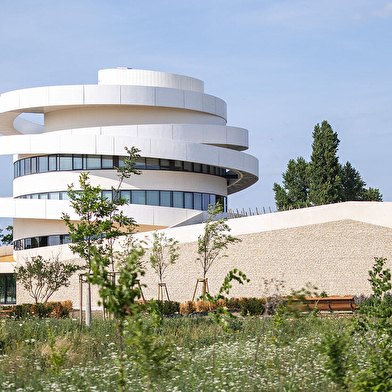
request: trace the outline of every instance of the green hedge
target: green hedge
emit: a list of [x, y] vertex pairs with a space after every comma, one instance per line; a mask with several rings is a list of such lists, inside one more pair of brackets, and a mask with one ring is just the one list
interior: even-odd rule
[[63, 301], [61, 302], [49, 302], [45, 304], [40, 303], [36, 304], [26, 304], [14, 305], [1, 308], [9, 311], [8, 316], [17, 319], [22, 319], [35, 317], [42, 318], [64, 318], [69, 317], [69, 314], [72, 309], [72, 301]]
[[163, 314], [161, 315], [167, 315], [178, 314], [180, 311], [180, 303], [178, 302], [172, 301], [168, 301], [156, 300], [155, 302], [157, 303], [159, 311]]

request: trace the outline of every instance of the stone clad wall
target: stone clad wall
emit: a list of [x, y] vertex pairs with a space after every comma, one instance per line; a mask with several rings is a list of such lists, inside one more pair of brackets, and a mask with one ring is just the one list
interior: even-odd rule
[[[320, 293], [323, 289], [330, 295], [343, 295], [370, 294], [371, 290], [368, 280], [368, 272], [374, 261], [375, 256], [388, 258], [388, 267], [392, 269], [392, 229], [351, 220], [341, 220], [339, 221], [237, 236], [243, 241], [231, 246], [226, 253], [229, 256], [217, 260], [208, 273], [209, 284], [211, 293], [216, 294], [227, 272], [234, 268], [241, 269], [252, 281], [243, 286], [234, 283], [230, 296], [237, 297], [265, 296], [266, 292], [264, 281], [270, 279], [283, 280], [286, 294], [292, 289], [299, 289], [309, 282], [318, 287]], [[195, 262], [197, 242], [180, 243], [180, 259], [166, 271], [166, 281], [171, 299], [182, 302], [191, 299], [197, 278], [202, 277], [202, 268]], [[75, 307], [79, 307], [77, 278], [73, 278], [71, 287], [63, 289], [54, 295], [52, 300], [62, 300], [71, 299]], [[149, 268], [142, 282], [148, 285], [144, 290], [145, 297], [149, 299], [157, 296], [157, 276]], [[31, 302], [22, 289], [18, 287], [18, 303]], [[148, 251], [143, 259], [148, 260]], [[269, 285], [269, 292], [273, 291], [273, 287]], [[98, 299], [96, 292], [93, 298]]]

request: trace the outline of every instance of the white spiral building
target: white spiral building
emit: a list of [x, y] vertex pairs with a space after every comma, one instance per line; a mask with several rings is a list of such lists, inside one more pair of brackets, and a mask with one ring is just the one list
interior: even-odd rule
[[[140, 150], [141, 158], [137, 165], [143, 174], [125, 180], [120, 194], [130, 202], [124, 209], [126, 214], [135, 218], [141, 231], [200, 222], [208, 205], [220, 201], [227, 208], [227, 196], [250, 186], [258, 180], [258, 159], [243, 152], [248, 148], [248, 130], [227, 126], [226, 103], [218, 98], [204, 93], [204, 82], [186, 76], [150, 71], [119, 68], [98, 71], [98, 85], [72, 85], [31, 88], [0, 94], [0, 134], [0, 154], [14, 154], [13, 198], [0, 198], [0, 216], [14, 219], [14, 253], [23, 250], [62, 245], [67, 242], [67, 229], [59, 217], [66, 211], [76, 220], [67, 200], [67, 185], [73, 183], [76, 190], [80, 171], [89, 171], [92, 185], [100, 185], [106, 198], [112, 197], [111, 188], [119, 183], [114, 166], [119, 166], [126, 155], [125, 147], [135, 146]], [[32, 123], [18, 116], [24, 113], [42, 113], [44, 125]]]

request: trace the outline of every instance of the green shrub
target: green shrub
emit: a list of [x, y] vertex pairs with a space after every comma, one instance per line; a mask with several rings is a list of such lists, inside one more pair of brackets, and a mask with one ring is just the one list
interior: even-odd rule
[[264, 313], [265, 307], [265, 300], [262, 298], [243, 298], [240, 300], [241, 314], [243, 316], [244, 316], [251, 315], [249, 316], [261, 315]]
[[40, 303], [36, 304], [26, 304], [14, 305], [8, 308], [10, 311], [10, 317], [17, 319], [23, 319], [35, 317], [42, 318], [65, 318], [69, 317], [70, 310], [72, 309], [72, 301], [63, 301], [61, 302], [49, 302], [45, 304]]
[[230, 298], [227, 302], [227, 308], [231, 310], [237, 310], [241, 308], [240, 298]]
[[180, 303], [175, 301], [168, 301], [156, 300], [156, 305], [157, 303], [158, 308], [162, 315], [171, 315], [176, 314], [180, 312]]

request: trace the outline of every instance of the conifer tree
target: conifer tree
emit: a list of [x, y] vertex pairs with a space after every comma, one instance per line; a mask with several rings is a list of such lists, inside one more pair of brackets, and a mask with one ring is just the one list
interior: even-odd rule
[[323, 121], [320, 125], [316, 124], [313, 133], [312, 151], [311, 160], [308, 167], [308, 172], [311, 179], [309, 190], [309, 196], [313, 204], [317, 205], [334, 203], [339, 201], [341, 182], [341, 167], [339, 163], [337, 154], [339, 142], [337, 133], [333, 131], [331, 126], [327, 121]]
[[346, 162], [346, 164], [342, 167], [341, 174], [341, 185], [342, 183], [341, 201], [353, 201], [362, 200], [364, 188], [366, 184], [362, 179], [360, 173], [352, 166], [350, 162]]
[[327, 121], [323, 121], [321, 125], [317, 124], [314, 129], [311, 160], [308, 164], [305, 159], [300, 157], [295, 160], [291, 159], [288, 164], [286, 172], [282, 173], [283, 179], [283, 187], [275, 182], [273, 188], [275, 195], [276, 204], [279, 209], [290, 208], [296, 208], [308, 205], [316, 205], [334, 203], [342, 201], [382, 201], [382, 195], [377, 188], [366, 188], [366, 184], [357, 170], [348, 161], [343, 167], [339, 162], [337, 154], [339, 142], [337, 133], [333, 131]]
[[298, 205], [302, 207], [308, 203], [309, 199], [309, 187], [310, 183], [307, 168], [308, 164], [303, 157], [298, 157], [297, 160], [291, 159], [288, 164], [286, 172], [283, 175], [283, 187], [275, 182], [274, 187], [276, 202], [279, 208], [283, 208], [283, 206], [293, 206], [298, 207]]

